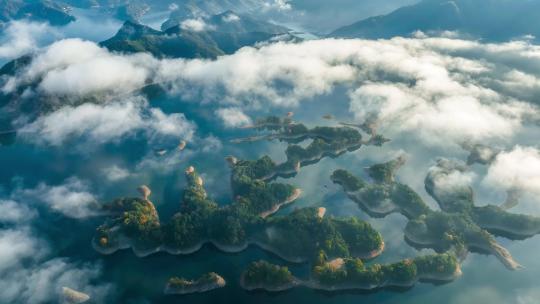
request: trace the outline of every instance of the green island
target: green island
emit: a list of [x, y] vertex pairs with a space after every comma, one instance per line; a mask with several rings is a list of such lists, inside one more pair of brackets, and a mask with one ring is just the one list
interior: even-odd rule
[[[283, 140], [288, 143], [287, 162], [280, 165], [267, 156], [254, 161], [240, 160], [230, 156], [226, 158], [231, 168], [231, 184], [234, 199], [232, 203], [220, 206], [206, 193], [203, 180], [192, 166], [185, 171], [188, 186], [184, 190], [179, 212], [166, 223], [162, 223], [157, 212], [149, 198], [151, 191], [146, 185], [139, 188], [143, 198], [121, 198], [105, 205], [104, 209], [112, 215], [96, 232], [93, 242], [94, 248], [104, 254], [110, 254], [118, 250], [131, 248], [137, 256], [144, 256], [162, 251], [172, 254], [188, 254], [196, 252], [207, 242], [225, 252], [241, 252], [251, 244], [273, 253], [290, 263], [309, 263], [312, 275], [306, 280], [297, 279], [287, 268], [262, 261], [251, 264], [241, 277], [242, 286], [247, 290], [260, 289], [271, 291], [281, 291], [301, 285], [310, 288], [331, 291], [357, 289], [363, 290], [394, 286], [413, 286], [418, 280], [451, 281], [461, 274], [458, 256], [451, 251], [407, 260], [388, 265], [374, 264], [365, 266], [366, 261], [376, 258], [384, 251], [384, 242], [380, 234], [368, 223], [356, 218], [337, 218], [326, 215], [326, 209], [313, 207], [298, 209], [284, 215], [274, 215], [282, 206], [294, 202], [300, 194], [300, 190], [291, 185], [271, 181], [277, 176], [292, 176], [284, 168], [293, 165], [295, 173], [300, 167], [313, 163], [327, 156], [336, 157], [347, 151], [353, 151], [365, 144], [359, 131], [350, 127], [317, 127], [310, 129], [287, 118], [270, 118], [257, 122], [256, 128], [267, 131], [271, 128], [271, 133], [258, 138]], [[430, 210], [409, 187], [402, 185], [396, 187], [396, 196], [403, 204], [403, 213], [412, 218], [416, 218]], [[405, 162], [402, 158], [384, 165], [375, 167], [370, 170], [378, 185], [398, 185], [393, 178], [395, 171]], [[354, 191], [367, 187], [367, 183], [339, 170], [334, 176], [334, 181], [339, 181]], [[380, 189], [370, 194], [370, 198], [376, 200], [384, 196], [386, 190]], [[175, 279], [168, 283], [176, 283], [180, 287], [197, 283], [181, 279]], [[305, 149], [294, 144], [310, 138], [311, 142]], [[401, 210], [394, 204], [391, 209], [379, 214], [384, 215], [390, 211]]]
[[452, 254], [463, 260], [469, 251], [487, 253], [495, 256], [509, 269], [514, 270], [523, 267], [514, 260], [509, 252], [496, 241], [495, 236], [506, 237], [510, 239], [524, 239], [540, 233], [540, 218], [527, 215], [513, 214], [496, 205], [489, 205], [482, 207], [475, 206], [473, 189], [469, 185], [453, 182], [452, 175], [466, 172], [467, 166], [456, 161], [440, 159], [430, 171], [425, 180], [425, 188], [440, 206], [440, 211], [430, 209], [416, 192], [406, 185], [396, 182], [393, 177], [396, 170], [405, 162], [402, 158], [369, 168], [367, 172], [374, 183], [370, 183], [344, 170], [336, 170], [331, 177], [334, 183], [340, 184], [349, 197], [358, 204], [360, 208], [373, 217], [383, 217], [391, 213], [400, 213], [409, 220], [405, 229], [405, 238], [408, 243], [417, 248], [431, 248], [440, 253]]
[[270, 291], [281, 291], [289, 289], [299, 284], [299, 280], [294, 277], [287, 267], [275, 265], [269, 263], [263, 260], [251, 263], [243, 273], [240, 282], [242, 287], [247, 290], [253, 290], [262, 289]]
[[199, 278], [195, 280], [188, 280], [183, 278], [175, 277], [170, 278], [166, 285], [164, 293], [167, 294], [177, 294], [181, 295], [184, 294], [201, 293], [225, 287], [226, 283], [225, 279], [216, 273], [211, 272], [203, 275]]
[[[271, 179], [277, 177], [290, 177], [296, 175], [300, 169], [302, 167], [316, 163], [326, 157], [336, 158], [345, 153], [356, 151], [363, 145], [370, 145], [381, 146], [389, 140], [378, 134], [372, 134], [369, 140], [363, 140], [362, 134], [354, 127], [346, 126], [338, 127], [318, 126], [320, 127], [309, 128], [303, 124], [292, 121], [292, 112], [286, 117], [282, 118], [276, 116], [272, 116], [257, 120], [253, 126], [244, 127], [248, 129], [254, 129], [260, 132], [265, 132], [264, 134], [250, 137], [232, 140], [236, 143], [252, 142], [262, 140], [278, 140], [289, 144], [285, 152], [287, 159], [284, 163], [274, 166], [270, 172], [262, 179]], [[297, 144], [307, 140], [311, 140], [310, 144], [305, 148]]]
[[315, 264], [309, 279], [304, 280], [294, 277], [288, 268], [270, 264], [263, 261], [252, 263], [242, 275], [242, 287], [249, 290], [260, 289], [268, 291], [281, 291], [301, 286], [319, 290], [331, 291], [348, 290], [370, 290], [387, 287], [410, 287], [420, 280], [441, 282], [453, 280], [461, 275], [460, 265], [455, 255], [447, 253], [422, 256], [412, 259], [408, 259], [392, 264], [377, 264], [365, 265], [363, 260], [359, 258], [340, 258], [329, 260], [322, 250], [319, 259]]
[[[346, 219], [327, 217], [317, 208], [303, 208], [282, 216], [273, 216], [282, 206], [293, 203], [301, 194], [300, 190], [291, 185], [269, 181], [274, 176], [281, 172], [278, 165], [267, 156], [254, 161], [237, 160], [234, 156], [226, 158], [231, 167], [231, 184], [234, 199], [232, 203], [220, 206], [208, 196], [202, 179], [192, 166], [186, 170], [187, 187], [184, 191], [178, 213], [165, 223], [161, 222], [152, 202], [148, 198], [151, 191], [147, 188], [142, 198], [120, 198], [104, 205], [103, 209], [112, 216], [98, 228], [92, 243], [95, 249], [104, 254], [112, 254], [118, 250], [131, 248], [137, 256], [145, 256], [161, 251], [173, 254], [188, 254], [198, 251], [205, 243], [211, 243], [219, 249], [226, 252], [240, 252], [252, 244], [260, 247], [292, 262], [308, 262], [313, 260], [322, 249], [331, 257], [347, 257], [374, 258], [382, 252], [384, 245], [380, 234], [367, 223], [353, 218]], [[361, 134], [355, 130], [347, 127], [332, 128], [331, 134], [337, 134], [333, 140], [317, 139], [326, 146], [325, 151], [331, 151], [330, 147], [338, 149], [353, 142], [357, 145], [361, 145]]]

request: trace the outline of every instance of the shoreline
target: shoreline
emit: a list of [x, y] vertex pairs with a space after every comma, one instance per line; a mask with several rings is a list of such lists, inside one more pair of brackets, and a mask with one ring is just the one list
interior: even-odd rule
[[240, 282], [240, 286], [247, 291], [260, 290], [264, 290], [270, 292], [279, 292], [288, 290], [297, 287], [304, 287], [315, 290], [332, 292], [354, 290], [368, 291], [383, 288], [401, 287], [402, 288], [410, 288], [423, 281], [446, 282], [450, 282], [458, 278], [462, 275], [461, 267], [458, 263], [455, 271], [449, 275], [443, 275], [434, 273], [418, 274], [416, 278], [408, 283], [387, 281], [381, 284], [357, 283], [343, 283], [330, 286], [324, 285], [314, 279], [302, 280], [294, 277], [293, 282], [283, 286], [274, 287], [266, 286], [263, 283], [255, 286], [246, 286], [243, 274], [241, 277]]
[[295, 201], [300, 197], [302, 193], [303, 193], [301, 189], [297, 188], [296, 188], [291, 196], [288, 197], [287, 200], [275, 205], [272, 209], [262, 212], [259, 216], [264, 219], [276, 213], [283, 207], [293, 203]]

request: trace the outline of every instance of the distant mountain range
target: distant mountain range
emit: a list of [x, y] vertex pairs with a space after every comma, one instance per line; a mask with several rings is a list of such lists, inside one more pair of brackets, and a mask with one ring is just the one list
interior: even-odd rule
[[331, 33], [330, 37], [363, 38], [373, 39], [382, 38], [389, 38], [397, 36], [406, 36], [418, 30], [425, 32], [456, 31], [475, 37], [491, 41], [503, 41], [526, 35], [540, 36], [540, 1], [536, 0], [424, 0], [417, 4], [400, 8], [386, 15], [368, 18], [348, 26], [340, 28]]
[[41, 21], [48, 22], [52, 25], [64, 25], [76, 20], [70, 13], [70, 9], [69, 5], [60, 2], [52, 1], [13, 0], [12, 0], [0, 0], [0, 23], [12, 20], [27, 19], [35, 21]]
[[205, 28], [201, 30], [196, 30], [184, 27], [181, 23], [162, 32], [127, 20], [115, 36], [101, 43], [101, 45], [113, 51], [130, 53], [139, 52], [148, 52], [159, 58], [167, 57], [198, 58], [215, 58], [221, 55], [233, 53], [241, 47], [254, 45], [257, 43], [279, 38], [294, 39], [294, 37], [288, 34], [289, 29], [263, 21], [259, 21], [254, 18], [238, 14], [231, 11], [216, 15], [201, 21], [205, 23]]

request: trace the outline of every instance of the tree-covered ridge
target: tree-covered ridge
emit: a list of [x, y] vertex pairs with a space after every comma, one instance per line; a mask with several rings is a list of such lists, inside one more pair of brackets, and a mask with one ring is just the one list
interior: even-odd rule
[[[293, 201], [299, 196], [299, 191], [289, 184], [269, 183], [257, 178], [267, 174], [273, 163], [267, 156], [257, 161], [241, 161], [229, 159], [232, 169], [232, 186], [235, 198], [231, 204], [220, 206], [208, 196], [202, 179], [192, 166], [186, 170], [187, 186], [183, 193], [182, 202], [179, 211], [169, 222], [161, 224], [152, 203], [148, 199], [128, 198], [116, 200], [104, 207], [116, 215], [100, 227], [94, 241], [96, 249], [104, 253], [111, 253], [117, 250], [131, 247], [138, 255], [146, 255], [162, 250], [172, 253], [190, 253], [196, 251], [205, 243], [210, 242], [225, 251], [239, 252], [251, 244], [256, 244], [288, 260], [296, 262], [311, 261], [321, 249], [330, 257], [373, 257], [379, 255], [384, 245], [380, 234], [367, 223], [354, 219], [339, 219], [331, 217], [324, 217], [317, 208], [306, 208], [294, 211], [290, 215], [269, 217], [273, 213], [282, 205]], [[143, 194], [147, 198], [150, 192], [148, 188]]]
[[361, 259], [342, 259], [327, 261], [319, 265], [315, 266], [314, 270], [312, 283], [328, 289], [334, 288], [339, 289], [344, 287], [357, 288], [362, 287], [369, 289], [391, 286], [408, 287], [413, 285], [418, 281], [422, 279], [435, 279], [441, 281], [449, 281], [454, 279], [460, 275], [460, 266], [455, 256], [451, 254], [435, 254], [433, 255], [423, 256], [412, 259], [408, 259], [392, 264], [379, 264], [365, 265]]
[[422, 256], [411, 259], [406, 259], [396, 263], [388, 264], [376, 264], [366, 265], [362, 259], [356, 258], [337, 258], [330, 261], [322, 250], [315, 261], [310, 277], [306, 280], [297, 279], [286, 267], [275, 265], [262, 261], [251, 263], [242, 276], [242, 286], [247, 289], [264, 289], [270, 291], [277, 291], [289, 289], [298, 286], [304, 286], [315, 289], [332, 291], [353, 289], [368, 290], [385, 287], [410, 287], [420, 280], [451, 281], [461, 275], [460, 265], [455, 255], [446, 253]]
[[[275, 32], [273, 28], [266, 28], [270, 31], [259, 31], [227, 30], [224, 25], [214, 25], [207, 24], [207, 29], [199, 31], [186, 28], [180, 25], [171, 26], [162, 31], [155, 30], [150, 27], [128, 20], [123, 25], [121, 29], [111, 38], [102, 42], [101, 45], [112, 51], [127, 53], [133, 53], [144, 52], [149, 53], [158, 58], [216, 58], [221, 55], [232, 54], [243, 47], [256, 45], [258, 43], [281, 37], [284, 38], [287, 33], [287, 29], [283, 28], [281, 32]], [[289, 40], [298, 39], [290, 35], [285, 37]], [[219, 20], [222, 17], [217, 16]]]
[[[451, 252], [462, 258], [467, 252], [480, 250], [494, 255], [507, 267], [513, 270], [521, 267], [512, 257], [508, 251], [496, 242], [495, 236], [503, 236], [513, 238], [526, 238], [540, 233], [540, 218], [526, 215], [512, 214], [497, 206], [491, 205], [480, 207], [475, 206], [473, 189], [466, 183], [455, 182], [455, 175], [463, 173], [467, 170], [466, 166], [456, 162], [442, 159], [430, 171], [425, 181], [426, 191], [436, 200], [442, 211], [436, 211], [429, 208], [420, 197], [411, 188], [392, 179], [382, 183], [370, 183], [343, 170], [338, 170], [333, 173], [332, 180], [336, 183], [341, 185], [351, 199], [358, 203], [360, 207], [372, 216], [382, 217], [395, 212], [401, 213], [410, 220], [405, 229], [405, 239], [416, 247], [425, 247], [432, 248], [438, 252]], [[381, 168], [391, 166], [394, 162], [375, 166]]]
[[287, 267], [275, 265], [269, 263], [263, 260], [251, 263], [243, 273], [241, 279], [241, 283], [242, 287], [249, 290], [258, 289], [278, 290], [292, 288], [297, 280], [295, 278]]
[[[292, 112], [285, 117], [271, 116], [257, 120], [253, 125], [245, 128], [254, 129], [263, 134], [246, 138], [237, 139], [232, 142], [238, 143], [249, 142], [261, 140], [278, 140], [289, 144], [285, 152], [287, 159], [284, 163], [277, 165], [273, 164], [273, 170], [265, 177], [269, 179], [278, 176], [292, 176], [296, 175], [300, 168], [317, 162], [326, 157], [337, 157], [347, 152], [357, 151], [363, 145], [373, 145], [380, 146], [389, 140], [380, 135], [372, 134], [368, 141], [364, 141], [361, 133], [357, 128], [346, 126], [333, 127], [325, 126], [318, 126], [310, 129], [303, 124], [292, 121]], [[298, 144], [306, 140], [312, 140], [307, 147], [303, 147]]]

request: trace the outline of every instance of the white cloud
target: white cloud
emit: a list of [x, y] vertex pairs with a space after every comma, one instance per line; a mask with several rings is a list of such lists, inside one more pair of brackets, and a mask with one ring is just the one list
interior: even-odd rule
[[186, 30], [198, 32], [210, 30], [214, 29], [212, 26], [207, 24], [204, 19], [200, 18], [195, 18], [197, 19], [187, 19], [181, 22], [180, 27], [184, 30]]
[[289, 0], [270, 0], [272, 1], [267, 1], [263, 3], [263, 9], [268, 10], [288, 11], [292, 9], [292, 6]]
[[10, 21], [2, 31], [2, 34], [0, 38], [0, 59], [14, 59], [31, 52], [39, 48], [41, 38], [46, 34], [49, 36], [54, 36], [58, 34], [46, 23], [38, 23], [23, 21]]
[[516, 146], [512, 151], [506, 152], [501, 152], [496, 158], [489, 168], [486, 176], [483, 181], [484, 185], [504, 190], [515, 189], [525, 191], [535, 195], [540, 195], [540, 151], [536, 148]]
[[[128, 94], [149, 83], [159, 83], [171, 93], [180, 95], [186, 100], [218, 103], [223, 107], [294, 107], [313, 98], [330, 93], [338, 86], [345, 87], [351, 99], [350, 110], [359, 121], [372, 112], [378, 114], [381, 120], [381, 130], [390, 136], [407, 131], [430, 143], [445, 145], [453, 141], [507, 140], [519, 131], [523, 124], [539, 118], [534, 96], [540, 95], [540, 47], [524, 42], [512, 42], [501, 44], [487, 44], [455, 38], [438, 38], [420, 36], [416, 38], [398, 38], [387, 40], [332, 39], [312, 40], [299, 43], [276, 43], [256, 48], [246, 47], [229, 56], [222, 56], [215, 60], [156, 59], [144, 54], [124, 56], [113, 54], [89, 42], [70, 40], [57, 43], [38, 55], [34, 63], [20, 75], [5, 81], [4, 89], [12, 89], [28, 80], [38, 81], [42, 93], [53, 95], [67, 95], [75, 97], [87, 94]], [[108, 75], [100, 79], [99, 66], [110, 68]]]
[[108, 180], [113, 181], [117, 181], [122, 180], [127, 178], [130, 174], [129, 170], [116, 166], [118, 165], [113, 165], [113, 166], [106, 168], [104, 168], [102, 172]]
[[[62, 287], [66, 286], [89, 294], [96, 303], [105, 303], [110, 292], [111, 286], [105, 283], [96, 283], [102, 272], [101, 265], [93, 263], [82, 264], [64, 258], [51, 258], [52, 250], [45, 239], [36, 234], [44, 229], [33, 231], [30, 219], [44, 219], [33, 215], [38, 213], [31, 207], [32, 197], [42, 200], [54, 208], [72, 212], [72, 204], [77, 204], [82, 200], [88, 199], [89, 195], [82, 192], [72, 192], [70, 188], [84, 187], [75, 184], [79, 181], [72, 179], [66, 185], [55, 187], [50, 187], [43, 184], [32, 190], [19, 189], [10, 194], [10, 200], [0, 199], [0, 207], [7, 212], [0, 217], [0, 223], [10, 223], [9, 228], [0, 227], [0, 303], [27, 303], [31, 304], [59, 302]], [[15, 198], [20, 198], [25, 204], [15, 202]]]
[[35, 217], [36, 213], [25, 205], [17, 202], [13, 200], [0, 200], [0, 223], [17, 223], [26, 222]]
[[185, 166], [195, 157], [200, 157], [200, 153], [216, 153], [220, 151], [223, 145], [219, 138], [212, 135], [207, 136], [209, 137], [201, 138], [193, 138], [193, 142], [189, 142], [188, 148], [180, 151], [175, 146], [168, 150], [168, 153], [163, 156], [156, 155], [153, 151], [148, 153], [136, 166], [135, 172], [149, 172], [153, 173], [157, 172], [160, 174], [169, 173], [176, 170], [180, 167]]
[[46, 249], [43, 249], [42, 241], [32, 236], [27, 228], [19, 228], [21, 229], [0, 230], [0, 274], [14, 267], [20, 267], [20, 264], [26, 259], [32, 257], [32, 258], [41, 256], [46, 253]]
[[468, 169], [463, 163], [453, 160], [443, 159], [439, 159], [436, 165], [430, 168], [428, 174], [427, 179], [433, 183], [436, 196], [444, 199], [454, 195], [458, 195], [462, 193], [471, 191], [469, 187], [471, 186], [476, 177], [476, 174]]
[[222, 120], [225, 126], [230, 128], [239, 127], [247, 125], [251, 123], [251, 119], [239, 108], [234, 107], [232, 108], [223, 108], [216, 111], [217, 116]]
[[169, 136], [189, 139], [193, 135], [194, 129], [193, 125], [181, 113], [165, 114], [159, 109], [152, 108], [148, 109], [146, 101], [135, 98], [123, 102], [104, 104], [96, 104], [88, 103], [77, 106], [65, 106], [47, 115], [41, 117], [21, 129], [21, 134], [25, 134], [30, 140], [53, 145], [61, 145], [66, 141], [73, 138], [86, 138], [94, 143], [101, 143], [118, 140], [141, 131], [145, 132], [150, 136]]
[[7, 81], [3, 88], [3, 92], [9, 92], [19, 85], [28, 81], [40, 80], [38, 89], [47, 95], [74, 96], [84, 96], [88, 94], [95, 94], [111, 92], [120, 93], [126, 93], [143, 86], [148, 78], [152, 66], [157, 61], [149, 55], [143, 54], [124, 56], [111, 53], [92, 42], [75, 39], [66, 39], [54, 43], [37, 54], [28, 68], [24, 69], [20, 75]]
[[223, 21], [227, 23], [236, 22], [240, 20], [240, 17], [237, 15], [233, 13], [230, 13], [222, 17]]
[[21, 192], [16, 194], [16, 196], [28, 197], [44, 203], [53, 210], [71, 218], [83, 218], [100, 214], [99, 213], [97, 199], [90, 191], [89, 186], [82, 181], [76, 178], [70, 178], [63, 184], [56, 186], [51, 186], [44, 183], [39, 184], [36, 188], [21, 190]]

